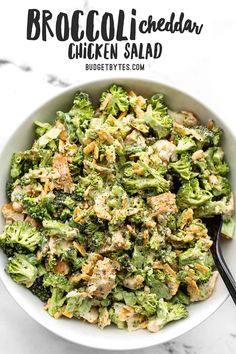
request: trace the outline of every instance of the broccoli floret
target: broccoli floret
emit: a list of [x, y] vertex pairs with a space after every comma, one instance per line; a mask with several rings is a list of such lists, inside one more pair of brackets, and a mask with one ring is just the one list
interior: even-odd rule
[[149, 242], [149, 247], [153, 250], [154, 250], [158, 251], [163, 243], [165, 242], [165, 238], [164, 237], [162, 233], [161, 235], [161, 233], [157, 231], [153, 231], [152, 235]]
[[200, 125], [198, 125], [192, 128], [197, 131], [197, 132], [201, 137], [201, 147], [204, 146], [208, 146], [213, 144], [214, 134], [212, 130], [209, 130], [206, 126]]
[[165, 98], [164, 94], [157, 92], [159, 93], [154, 94], [150, 99], [149, 102], [154, 110], [155, 110], [160, 112], [162, 116], [166, 116], [168, 113], [168, 108], [165, 102]]
[[119, 252], [116, 254], [114, 254], [114, 258], [119, 262], [121, 271], [127, 272], [132, 270], [133, 268], [133, 266], [132, 261], [130, 257], [127, 253]]
[[48, 130], [52, 128], [51, 124], [38, 121], [35, 121], [34, 123], [36, 127], [35, 130], [36, 136], [39, 137], [40, 137], [45, 134]]
[[161, 108], [158, 108], [158, 104], [157, 103], [154, 109], [150, 104], [147, 108], [146, 112], [144, 112], [144, 114], [143, 119], [146, 124], [151, 127], [158, 137], [160, 139], [167, 137], [170, 133], [172, 128], [173, 123], [173, 119], [169, 116], [162, 104], [160, 103]]
[[91, 251], [95, 251], [99, 249], [104, 245], [105, 245], [106, 239], [107, 238], [105, 233], [101, 231], [94, 231], [96, 232], [92, 233], [89, 239], [89, 248]]
[[173, 304], [177, 304], [178, 303], [182, 304], [186, 306], [190, 305], [190, 297], [183, 292], [184, 291], [178, 290], [177, 294], [173, 297], [171, 301], [172, 301]]
[[115, 301], [119, 301], [120, 302], [124, 300], [124, 295], [125, 291], [121, 287], [117, 286], [112, 293], [113, 298]]
[[162, 175], [166, 174], [167, 170], [166, 166], [160, 165], [157, 167], [153, 168], [151, 167], [146, 163], [142, 161], [138, 161], [139, 165], [143, 167], [146, 175], [147, 174], [150, 175], [155, 178], [159, 178], [161, 174]]
[[76, 290], [68, 294], [66, 298], [67, 302], [66, 306], [65, 311], [69, 313], [74, 314], [78, 317], [83, 316], [84, 314], [89, 312], [92, 306], [92, 300], [88, 298], [84, 298], [78, 290], [76, 292]]
[[220, 200], [211, 200], [206, 204], [201, 206], [194, 210], [194, 213], [195, 217], [200, 217], [200, 218], [204, 217], [207, 218], [222, 214], [227, 219], [231, 217], [234, 210], [233, 198], [231, 192], [231, 198], [224, 197]]
[[225, 176], [229, 172], [229, 168], [228, 164], [224, 161], [224, 153], [221, 147], [210, 147], [204, 152], [204, 156], [200, 159], [195, 161], [194, 164], [199, 168], [201, 172], [202, 178], [208, 178], [211, 174]]
[[76, 191], [75, 189], [77, 199], [83, 199], [83, 196], [85, 191], [90, 185], [96, 190], [102, 190], [104, 184], [102, 178], [99, 176], [93, 171], [89, 176], [83, 176], [85, 177], [79, 176], [78, 183], [76, 186]]
[[51, 292], [49, 288], [45, 287], [43, 284], [43, 276], [36, 278], [35, 283], [34, 281], [33, 285], [28, 289], [43, 302], [46, 303], [51, 296]]
[[97, 217], [92, 215], [86, 219], [86, 223], [84, 224], [77, 224], [78, 228], [79, 228], [80, 234], [78, 237], [78, 241], [83, 244], [86, 242], [84, 241], [88, 239], [87, 238], [85, 235], [89, 236], [98, 231], [99, 231], [100, 227], [100, 223], [99, 225], [98, 222]]
[[83, 158], [84, 160], [83, 151], [83, 146], [79, 146], [76, 153], [73, 157], [72, 161], [70, 161], [69, 166], [70, 171], [74, 182], [78, 182], [79, 178], [78, 173], [78, 171], [80, 171], [83, 164]]
[[49, 314], [53, 317], [57, 318], [59, 314], [59, 311], [62, 307], [66, 299], [66, 298], [64, 295], [64, 291], [58, 288], [53, 288], [52, 291], [52, 296], [48, 299], [47, 304], [45, 307], [45, 308]]
[[229, 219], [223, 221], [221, 232], [222, 236], [226, 237], [224, 238], [232, 239], [234, 235], [235, 226], [235, 222], [233, 218], [229, 218]]
[[113, 84], [107, 91], [102, 93], [100, 101], [101, 103], [100, 110], [107, 115], [112, 114], [110, 115], [117, 116], [119, 112], [124, 112], [128, 110], [129, 106], [129, 101], [128, 96], [124, 89], [120, 86]]
[[[121, 300], [119, 300], [120, 301], [124, 300], [125, 304], [129, 306], [133, 306], [137, 303], [137, 299], [136, 295], [132, 292], [123, 291], [123, 296]], [[118, 301], [118, 296], [117, 296], [116, 300]]]
[[77, 237], [78, 235], [78, 229], [72, 228], [69, 224], [60, 222], [56, 220], [43, 220], [43, 228], [44, 228], [47, 235], [50, 236], [59, 236], [63, 237], [67, 239], [73, 239]]
[[180, 318], [185, 318], [188, 316], [188, 312], [185, 306], [184, 305], [179, 303], [175, 304], [166, 302], [162, 299], [161, 298], [158, 302], [157, 312], [157, 316], [152, 318], [148, 321], [148, 325], [147, 328], [152, 332], [156, 332], [160, 330], [162, 328], [168, 323], [172, 321], [182, 319]]
[[180, 159], [175, 162], [170, 163], [169, 166], [173, 171], [177, 173], [183, 180], [189, 180], [196, 177], [199, 174], [192, 171], [191, 155], [190, 157], [187, 153], [183, 153], [180, 158]]
[[69, 113], [57, 112], [57, 118], [63, 123], [66, 128], [69, 138], [70, 142], [73, 143], [78, 141], [82, 144], [85, 135], [85, 131], [88, 127], [89, 122], [92, 118], [94, 114], [94, 111], [90, 100], [88, 94], [81, 92], [77, 93], [73, 102], [73, 105]]
[[188, 182], [187, 182], [182, 185], [177, 193], [177, 205], [181, 210], [189, 208], [195, 208], [204, 205], [208, 202], [208, 206], [212, 198], [212, 194], [208, 191], [201, 189], [199, 185], [199, 181], [197, 179], [193, 179]]
[[[181, 319], [181, 318], [185, 318], [188, 316], [188, 312], [185, 306], [181, 304], [169, 304], [169, 309], [168, 322]], [[159, 317], [162, 311], [160, 308], [160, 299], [159, 301], [159, 305], [160, 313], [158, 309], [157, 313], [159, 314]]]
[[57, 288], [64, 291], [68, 292], [72, 290], [73, 288], [73, 284], [69, 282], [69, 280], [63, 275], [59, 273], [55, 273], [49, 272], [43, 275], [43, 286], [46, 287]]
[[7, 264], [5, 269], [6, 271], [16, 283], [22, 284], [26, 286], [27, 287], [31, 287], [35, 280], [37, 276], [38, 270], [37, 272], [37, 267], [30, 262], [30, 257], [26, 255], [20, 254], [15, 254], [10, 260]]
[[[79, 138], [82, 139], [83, 137], [83, 132], [82, 134], [80, 127], [77, 132], [77, 129], [73, 123], [73, 118], [67, 113], [61, 112], [63, 111], [58, 111], [57, 114], [57, 119], [62, 123], [63, 123], [66, 129], [69, 139], [70, 143], [74, 143], [78, 141]], [[82, 140], [79, 140], [81, 142], [82, 144]]]
[[6, 184], [6, 196], [7, 196], [9, 200], [11, 200], [11, 196], [14, 189], [16, 185], [16, 182], [18, 185], [18, 180], [13, 178], [10, 175], [9, 178]]
[[213, 266], [214, 262], [210, 251], [206, 251], [203, 247], [202, 243], [198, 241], [197, 240], [194, 247], [189, 248], [185, 251], [180, 253], [179, 258], [179, 265], [181, 266], [193, 264], [198, 263], [210, 268]]
[[176, 217], [172, 214], [167, 215], [169, 214], [167, 214], [166, 220], [166, 224], [168, 228], [172, 230], [174, 233], [176, 230], [177, 226], [177, 222]]
[[58, 219], [62, 220], [63, 221], [69, 219], [71, 216], [72, 218], [73, 211], [75, 207], [76, 202], [75, 201], [71, 196], [70, 194], [66, 193], [62, 190], [60, 190], [54, 192], [55, 197], [53, 202], [54, 208], [53, 216]]
[[41, 241], [42, 238], [40, 232], [34, 227], [28, 223], [27, 223], [23, 221], [16, 221], [11, 224], [7, 225], [5, 225], [4, 230], [4, 231], [0, 236], [0, 244], [10, 245], [15, 247], [20, 246], [20, 250], [23, 247], [27, 249], [32, 252], [33, 252]]
[[211, 129], [214, 135], [212, 141], [213, 145], [216, 146], [220, 144], [221, 136], [222, 138], [223, 130], [221, 128], [217, 127], [214, 125]]
[[32, 197], [25, 197], [23, 200], [23, 204], [28, 214], [34, 218], [41, 220], [47, 219], [51, 219], [53, 214], [55, 210], [54, 201], [54, 195], [52, 194], [48, 194], [40, 200], [38, 198]]
[[173, 296], [170, 294], [170, 290], [169, 288], [166, 284], [165, 282], [167, 281], [166, 276], [163, 271], [156, 271], [155, 273], [147, 274], [146, 282], [147, 284], [150, 288], [150, 292], [156, 294], [157, 298], [160, 299], [164, 298], [165, 299], [169, 299]]
[[52, 152], [49, 151], [51, 150], [39, 149], [30, 149], [32, 150], [28, 150], [16, 152], [12, 155], [11, 161], [10, 172], [10, 177], [12, 178], [12, 182], [23, 175], [23, 174], [27, 172], [35, 166], [46, 166], [50, 161], [51, 156]]
[[227, 163], [223, 161], [224, 157], [224, 153], [221, 147], [212, 147], [208, 149], [207, 149], [205, 153], [205, 158], [207, 162], [207, 166], [209, 171], [214, 174], [219, 174], [223, 176], [227, 174], [229, 171], [229, 167]]
[[148, 316], [150, 316], [154, 314], [156, 312], [158, 303], [158, 299], [156, 294], [154, 293], [149, 293], [142, 291], [137, 291], [135, 294], [137, 303], [141, 306], [143, 310], [142, 309], [141, 314]]
[[195, 142], [192, 137], [188, 136], [184, 136], [186, 137], [183, 137], [179, 140], [176, 148], [176, 152], [179, 153], [185, 152], [187, 151], [191, 151], [195, 149], [197, 147]]
[[[109, 311], [109, 318], [110, 318], [112, 323], [113, 323], [118, 327], [116, 328], [122, 329], [126, 328], [126, 323], [125, 321], [121, 321], [116, 313], [117, 312], [113, 309], [115, 308], [110, 308]], [[116, 305], [116, 304], [117, 303], [113, 304]]]
[[61, 259], [70, 263], [73, 271], [76, 271], [80, 269], [84, 262], [84, 258], [80, 257], [78, 257], [78, 255], [77, 251], [73, 248], [68, 248], [70, 249], [64, 250], [61, 254]]
[[170, 186], [170, 182], [165, 179], [165, 178], [161, 176], [157, 177], [153, 178], [147, 178], [133, 179], [123, 178], [122, 182], [127, 192], [133, 194], [146, 189], [155, 189], [156, 194], [162, 193], [168, 191]]
[[204, 283], [208, 282], [211, 277], [213, 273], [211, 268], [208, 268], [208, 271], [207, 268], [203, 269], [205, 270], [195, 269], [195, 281], [200, 285]]
[[14, 153], [12, 156], [11, 162], [10, 173], [11, 178], [15, 179], [19, 177], [21, 175], [22, 171], [22, 167], [21, 163], [22, 159], [21, 153]]
[[94, 113], [93, 107], [91, 102], [87, 93], [82, 92], [78, 92], [75, 97], [73, 103], [73, 105], [69, 112], [69, 115], [73, 117], [73, 123], [76, 128], [79, 128], [80, 124], [87, 120], [89, 120], [93, 117]]
[[10, 176], [12, 180], [12, 182], [19, 178], [25, 173], [36, 166], [39, 167], [44, 167], [49, 165], [51, 161], [52, 151], [41, 148], [32, 148], [31, 150], [27, 150], [14, 153], [12, 156], [10, 170]]
[[206, 179], [207, 178], [202, 178], [201, 181], [204, 187], [204, 189], [209, 191], [216, 197], [220, 197], [225, 196], [229, 197], [231, 193], [230, 184], [228, 178], [217, 175], [211, 175]]
[[157, 253], [158, 254], [158, 258], [164, 263], [175, 264], [177, 256], [175, 251], [173, 251], [171, 245], [166, 245], [165, 248], [162, 249], [160, 248]]
[[157, 93], [153, 95], [149, 101], [150, 105], [147, 109], [144, 115], [144, 122], [152, 128], [159, 138], [160, 139], [165, 137], [169, 135], [172, 128], [173, 123], [173, 119], [172, 118], [168, 113], [168, 108], [165, 102], [165, 98], [163, 94], [161, 93]]
[[86, 136], [87, 138], [96, 139], [97, 135], [97, 131], [101, 128], [104, 122], [104, 117], [99, 118], [95, 117], [97, 118], [92, 118], [90, 121], [89, 126], [86, 132]]

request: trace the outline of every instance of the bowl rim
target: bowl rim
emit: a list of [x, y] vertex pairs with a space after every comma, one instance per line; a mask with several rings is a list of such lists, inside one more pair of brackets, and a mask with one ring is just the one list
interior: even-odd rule
[[[71, 92], [82, 89], [82, 87], [99, 83], [102, 84], [108, 82], [118, 83], [124, 80], [149, 83], [163, 86], [169, 89], [178, 91], [181, 94], [188, 98], [197, 102], [208, 111], [217, 118], [218, 121], [229, 128], [228, 122], [223, 122], [221, 118], [204, 102], [204, 103], [197, 97], [185, 92], [186, 91], [166, 82], [159, 81], [146, 77], [135, 78], [131, 76], [121, 75], [122, 76], [117, 76], [94, 79], [83, 80], [67, 87], [52, 95], [47, 100], [43, 100], [35, 109], [27, 114], [25, 118], [22, 118], [21, 122], [13, 129], [0, 149], [0, 156], [1, 158], [9, 142], [18, 130], [21, 129], [25, 122], [29, 120], [34, 114], [42, 109], [52, 101], [59, 98], [71, 91]], [[26, 306], [18, 302], [10, 288], [7, 281], [5, 281], [0, 272], [0, 279], [8, 293], [19, 306], [34, 320], [49, 331], [54, 334], [70, 342], [89, 348], [113, 351], [134, 350], [143, 349], [153, 347], [175, 339], [182, 335], [186, 334], [194, 328], [197, 327], [218, 310], [225, 302], [229, 296], [227, 292], [217, 301], [211, 309], [211, 311], [207, 311], [197, 323], [190, 323], [189, 329], [185, 330], [173, 331], [173, 335], [169, 339], [159, 340], [155, 343], [151, 342], [150, 344], [146, 342], [142, 345], [135, 345], [132, 340], [132, 346], [128, 342], [120, 347], [116, 348], [106, 345], [97, 345], [92, 342], [88, 344], [79, 337], [79, 341], [74, 338], [69, 338], [62, 333], [58, 333], [53, 327], [46, 324], [42, 318], [34, 316]], [[236, 138], [235, 134], [231, 131], [232, 135]]]

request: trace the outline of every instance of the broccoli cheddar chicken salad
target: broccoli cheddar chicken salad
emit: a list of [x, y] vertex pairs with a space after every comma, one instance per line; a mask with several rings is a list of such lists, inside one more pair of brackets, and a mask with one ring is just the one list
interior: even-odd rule
[[210, 250], [212, 243], [203, 219], [221, 213], [224, 219], [223, 232], [230, 239], [233, 233], [233, 199], [228, 178], [229, 166], [224, 160], [224, 153], [220, 145], [222, 130], [211, 121], [204, 127], [193, 113], [185, 111], [175, 112], [168, 109], [162, 92], [147, 98], [114, 84], [101, 94], [99, 106], [94, 106], [86, 93], [78, 92], [68, 113], [58, 111], [53, 123], [35, 122], [35, 139], [32, 147], [28, 150], [13, 153], [7, 190], [9, 202], [1, 208], [6, 224], [0, 238], [1, 247], [8, 257], [6, 271], [16, 283], [24, 285], [44, 303], [45, 310], [55, 318], [62, 317], [81, 319], [103, 328], [113, 323], [120, 329], [126, 328], [130, 331], [143, 328], [155, 333], [168, 323], [188, 316], [188, 304], [207, 299], [213, 292], [217, 276]]

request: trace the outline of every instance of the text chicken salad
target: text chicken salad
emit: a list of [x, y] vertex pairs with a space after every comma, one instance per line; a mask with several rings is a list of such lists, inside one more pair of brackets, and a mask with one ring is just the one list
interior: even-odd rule
[[188, 304], [209, 298], [214, 290], [217, 273], [210, 250], [212, 243], [203, 219], [221, 214], [224, 218], [222, 233], [228, 238], [232, 238], [234, 227], [233, 215], [234, 203], [228, 176], [229, 170], [221, 144], [222, 131], [212, 120], [204, 127], [193, 113], [188, 111], [174, 112], [167, 106], [163, 93], [156, 93], [149, 99], [115, 84], [101, 94], [99, 106], [93, 105], [87, 93], [79, 92], [75, 95], [72, 108], [66, 113], [59, 110], [53, 123], [35, 122], [35, 139], [31, 149], [13, 153], [7, 189], [9, 202], [1, 208], [6, 222], [0, 238], [0, 246], [7, 256], [6, 271], [15, 282], [26, 287], [42, 301], [47, 312], [56, 319], [62, 316], [83, 320], [103, 328], [112, 324], [129, 331], [146, 328], [151, 332], [157, 332], [169, 322], [188, 317]]

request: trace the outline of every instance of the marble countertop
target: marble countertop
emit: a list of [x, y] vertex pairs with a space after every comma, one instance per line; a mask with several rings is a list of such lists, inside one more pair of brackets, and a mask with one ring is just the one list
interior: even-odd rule
[[[228, 0], [224, 2], [224, 11], [222, 15], [222, 1], [214, 1], [214, 14], [210, 2], [193, 4], [186, 0], [179, 0], [178, 5], [172, 0], [166, 1], [166, 7], [151, 0], [149, 10], [136, 4], [134, 5], [140, 12], [160, 14], [167, 11], [186, 11], [190, 16], [204, 23], [205, 29], [199, 38], [185, 37], [162, 37], [165, 48], [162, 59], [156, 61], [146, 62], [145, 72], [138, 72], [139, 77], [151, 77], [161, 81], [175, 85], [203, 100], [228, 122], [236, 132], [236, 125], [229, 102], [235, 102], [235, 85], [236, 73], [235, 69], [236, 53], [234, 46], [236, 31], [236, 22], [234, 16], [235, 5], [234, 1]], [[6, 37], [4, 30], [8, 25], [8, 17], [10, 13], [11, 3], [0, 5], [4, 11], [0, 11], [0, 43], [1, 47], [0, 66], [1, 118], [4, 129], [0, 129], [0, 148], [4, 144], [14, 127], [22, 121], [24, 117], [42, 102], [69, 85], [79, 82], [84, 79], [117, 76], [121, 72], [84, 72], [84, 62], [70, 62], [65, 57], [57, 55], [63, 53], [62, 48], [58, 48], [55, 42], [48, 46], [38, 43], [30, 44], [26, 42], [24, 34], [27, 8], [34, 7], [69, 10], [79, 8], [98, 8], [102, 13], [108, 4], [107, 0], [98, 3], [94, 0], [84, 1], [78, 7], [78, 1], [73, 0], [69, 6], [59, 1], [52, 7], [44, 0], [40, 2], [27, 0], [22, 4], [16, 5], [16, 10], [11, 15], [11, 20], [15, 22], [16, 31], [10, 28]], [[49, 354], [80, 353], [87, 354], [94, 353], [99, 354], [104, 351], [86, 348], [70, 343], [52, 334], [32, 320], [14, 301], [0, 282], [0, 331], [1, 335], [0, 354]], [[175, 340], [153, 348], [138, 351], [134, 353], [159, 354], [236, 354], [236, 310], [232, 301], [229, 297], [226, 302], [209, 318], [196, 328]], [[120, 0], [119, 8], [128, 8], [127, 1]], [[129, 72], [129, 76], [137, 76], [136, 72]]]

